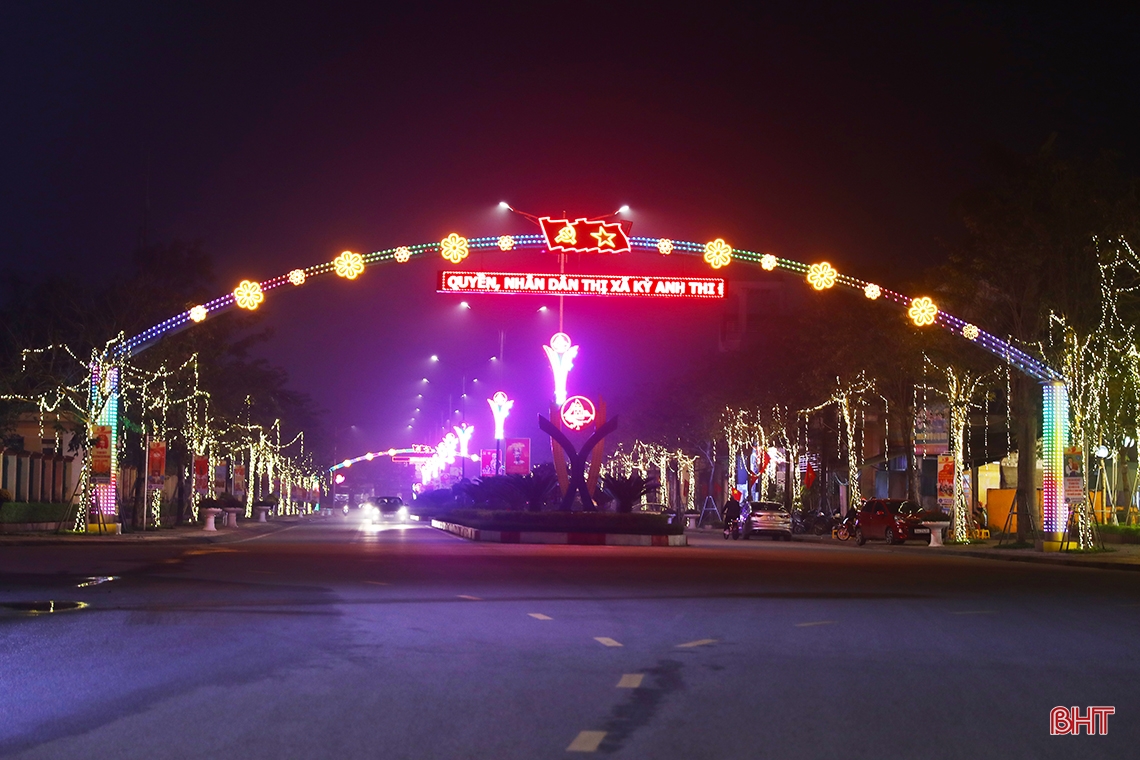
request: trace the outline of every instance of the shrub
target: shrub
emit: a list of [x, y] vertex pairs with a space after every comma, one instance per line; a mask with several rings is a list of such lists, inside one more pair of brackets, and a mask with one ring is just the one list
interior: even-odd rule
[[640, 502], [642, 497], [658, 487], [654, 481], [645, 479], [638, 472], [628, 476], [608, 476], [603, 479], [602, 487], [613, 499], [615, 503], [615, 511], [622, 514], [631, 514], [634, 505]]
[[0, 510], [0, 522], [8, 524], [15, 523], [41, 523], [58, 522], [62, 520], [70, 505], [61, 503], [17, 502], [6, 502]]
[[12, 497], [10, 492], [5, 489], [0, 489], [0, 506], [8, 502], [12, 501]]

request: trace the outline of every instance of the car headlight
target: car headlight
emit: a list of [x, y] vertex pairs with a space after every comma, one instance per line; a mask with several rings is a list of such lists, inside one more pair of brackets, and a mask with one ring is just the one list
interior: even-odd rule
[[398, 510], [397, 514], [400, 519], [406, 519], [408, 516], [408, 510], [406, 506], [401, 506]]

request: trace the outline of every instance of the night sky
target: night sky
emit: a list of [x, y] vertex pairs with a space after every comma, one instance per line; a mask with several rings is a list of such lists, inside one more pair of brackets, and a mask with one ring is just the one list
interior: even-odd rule
[[[958, 228], [950, 212], [954, 197], [983, 180], [982, 155], [991, 145], [1032, 152], [1055, 131], [1061, 153], [1088, 155], [1111, 149], [1136, 166], [1138, 13], [1078, 4], [1043, 11], [1034, 3], [741, 4], [637, 5], [364, 4], [354, 6], [211, 3], [7, 3], [0, 4], [0, 265], [10, 269], [58, 268], [103, 281], [120, 274], [139, 239], [200, 241], [216, 260], [220, 289], [330, 259], [344, 249], [363, 251], [437, 240], [453, 230], [468, 236], [534, 231], [528, 223], [496, 208], [500, 199], [533, 213], [600, 214], [629, 203], [634, 234], [703, 241], [719, 236], [740, 247], [806, 260], [828, 259], [841, 270], [903, 289], [924, 267], [940, 263]], [[357, 282], [317, 281], [297, 292], [272, 292], [263, 309], [276, 335], [263, 350], [342, 427], [341, 453], [426, 440], [470, 380], [467, 416], [487, 445], [492, 421], [484, 399], [500, 387], [519, 397], [516, 434], [539, 437], [533, 421], [550, 386], [541, 347], [556, 327], [557, 302], [529, 297], [474, 297], [469, 311], [433, 289], [440, 259], [370, 268]], [[716, 340], [721, 307], [568, 299], [565, 329], [583, 346], [571, 390], [623, 402]], [[469, 258], [469, 267], [552, 270], [553, 255]], [[696, 260], [652, 261], [636, 253], [622, 267], [706, 274]], [[728, 277], [758, 276], [735, 265]]]

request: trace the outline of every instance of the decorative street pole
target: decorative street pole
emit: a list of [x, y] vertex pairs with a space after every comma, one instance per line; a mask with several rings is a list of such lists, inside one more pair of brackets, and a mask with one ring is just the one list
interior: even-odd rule
[[495, 468], [496, 474], [500, 474], [501, 464], [501, 448], [505, 433], [504, 427], [505, 421], [515, 401], [509, 399], [504, 392], [500, 391], [495, 393], [492, 399], [487, 399], [495, 420], [496, 459]]
[[551, 365], [554, 377], [555, 387], [555, 402], [560, 406], [566, 402], [567, 394], [567, 380], [568, 374], [573, 367], [573, 361], [580, 347], [573, 345], [569, 336], [563, 332], [558, 332], [551, 338], [549, 346], [543, 346], [544, 350]]

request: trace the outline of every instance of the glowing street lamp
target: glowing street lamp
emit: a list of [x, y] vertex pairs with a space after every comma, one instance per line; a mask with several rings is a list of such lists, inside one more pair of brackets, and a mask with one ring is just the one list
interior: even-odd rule
[[466, 462], [470, 457], [469, 446], [474, 430], [474, 426], [470, 426], [464, 423], [458, 426], [453, 426], [458, 442], [459, 450], [459, 454], [462, 459], [462, 466], [461, 476], [465, 478], [465, 470]]
[[566, 387], [568, 374], [573, 367], [573, 361], [577, 354], [579, 347], [573, 345], [569, 336], [565, 333], [560, 332], [552, 336], [549, 346], [543, 347], [552, 368], [555, 384], [555, 402], [559, 405], [566, 403], [567, 393]]

